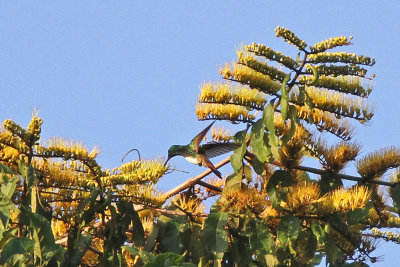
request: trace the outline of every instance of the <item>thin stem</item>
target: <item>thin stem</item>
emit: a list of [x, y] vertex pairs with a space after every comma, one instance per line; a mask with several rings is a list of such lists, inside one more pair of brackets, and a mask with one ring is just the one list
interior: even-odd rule
[[[165, 199], [169, 198], [190, 187], [196, 184], [203, 178], [208, 175], [212, 172], [209, 168], [207, 170], [200, 174], [191, 178], [190, 178], [181, 184], [170, 190], [163, 194]], [[230, 161], [230, 157], [228, 157], [214, 165], [217, 169], [225, 165]]]
[[[347, 180], [356, 181], [360, 183], [367, 183], [381, 185], [393, 187], [397, 185], [397, 183], [393, 182], [389, 182], [377, 180], [368, 180], [361, 177], [358, 177], [344, 174], [336, 173], [334, 174], [339, 178]], [[305, 171], [321, 175], [325, 174], [330, 171], [326, 170], [323, 170], [315, 168], [303, 166], [297, 166], [291, 167], [294, 169]], [[285, 167], [282, 163], [276, 161], [268, 162], [276, 166]]]

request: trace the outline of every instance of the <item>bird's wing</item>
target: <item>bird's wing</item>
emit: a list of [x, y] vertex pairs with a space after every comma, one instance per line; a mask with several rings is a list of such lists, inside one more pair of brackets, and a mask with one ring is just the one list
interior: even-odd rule
[[201, 132], [193, 138], [190, 144], [194, 150], [198, 153], [199, 151], [199, 145], [202, 140], [212, 126], [215, 122], [215, 121], [213, 122]]
[[204, 149], [204, 153], [207, 158], [211, 158], [227, 153], [232, 151], [236, 148], [240, 146], [240, 144], [234, 143], [208, 143], [203, 145], [202, 144], [201, 148]]
[[218, 170], [210, 161], [205, 155], [201, 154], [198, 155], [200, 156], [198, 156], [201, 161], [202, 165], [207, 167], [218, 177], [222, 179], [222, 175], [221, 174]]

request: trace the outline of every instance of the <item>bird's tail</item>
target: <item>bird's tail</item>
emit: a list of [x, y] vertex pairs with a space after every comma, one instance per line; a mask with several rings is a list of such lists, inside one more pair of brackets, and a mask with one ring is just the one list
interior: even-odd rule
[[222, 175], [221, 174], [218, 170], [205, 155], [201, 155], [201, 154], [199, 155], [202, 165], [207, 167], [215, 174], [221, 179], [222, 179]]

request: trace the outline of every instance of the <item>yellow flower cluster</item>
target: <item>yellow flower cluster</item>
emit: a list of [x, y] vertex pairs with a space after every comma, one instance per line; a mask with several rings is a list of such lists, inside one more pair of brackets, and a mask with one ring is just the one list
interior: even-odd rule
[[[370, 96], [368, 95], [372, 92], [372, 88], [368, 85], [366, 89], [361, 83], [363, 78], [352, 76], [348, 76], [328, 77], [321, 75], [317, 82], [314, 86], [321, 87], [328, 89], [359, 96], [364, 98]], [[314, 77], [312, 76], [299, 76], [299, 82], [303, 84], [309, 83]]]
[[291, 168], [300, 165], [302, 159], [304, 155], [304, 151], [303, 147], [304, 145], [304, 141], [309, 138], [309, 132], [301, 125], [297, 125], [295, 129], [295, 133], [294, 134], [288, 143], [281, 147], [279, 151], [280, 158], [280, 162], [287, 168]]
[[232, 132], [231, 130], [221, 127], [217, 126], [218, 127], [212, 127], [211, 132], [212, 137], [213, 141], [220, 142], [227, 142], [231, 141], [233, 137]]
[[55, 162], [49, 159], [48, 160], [38, 159], [32, 162], [34, 168], [38, 170], [43, 174], [43, 178], [41, 180], [41, 184], [48, 186], [72, 186], [77, 187], [84, 186], [89, 186], [92, 182], [93, 176], [89, 174], [86, 167], [80, 163], [72, 161], [67, 162], [59, 161]]
[[68, 227], [63, 221], [59, 220], [52, 220], [51, 224], [51, 228], [54, 236], [56, 240], [60, 239], [66, 236], [67, 234]]
[[323, 154], [325, 160], [328, 168], [329, 169], [333, 171], [339, 171], [344, 168], [346, 164], [350, 161], [355, 160], [355, 159], [358, 154], [360, 150], [360, 146], [358, 144], [352, 143], [354, 144], [343, 142], [342, 142], [335, 146], [332, 146], [324, 151]]
[[353, 127], [349, 124], [347, 119], [338, 119], [331, 113], [317, 109], [310, 109], [305, 106], [301, 106], [295, 105], [298, 113], [298, 118], [307, 121], [311, 116], [312, 123], [316, 125], [318, 130], [322, 131], [326, 131], [331, 133], [339, 137], [344, 140], [348, 140], [351, 139], [351, 135], [353, 131]]
[[290, 210], [304, 212], [312, 208], [311, 205], [322, 201], [320, 198], [320, 189], [318, 184], [311, 182], [306, 181], [302, 181], [297, 184], [290, 187], [287, 196], [287, 205]]
[[332, 37], [328, 39], [317, 43], [310, 47], [311, 52], [316, 53], [323, 52], [329, 49], [331, 49], [335, 47], [342, 46], [351, 45], [352, 43], [350, 42], [352, 38], [351, 35], [349, 38], [345, 36], [340, 36], [338, 37]]
[[186, 211], [192, 213], [200, 213], [204, 212], [205, 208], [205, 205], [197, 198], [191, 198], [184, 194], [179, 194], [172, 200], [171, 204], [177, 207], [181, 210]]
[[19, 125], [10, 119], [8, 119], [3, 122], [3, 127], [14, 135], [19, 137], [23, 140], [25, 141], [28, 140], [28, 135], [25, 129], [24, 129]]
[[[53, 216], [60, 218], [67, 222], [71, 220], [72, 217], [76, 215], [76, 210], [79, 204], [84, 199], [90, 197], [90, 193], [88, 192], [77, 191], [65, 190], [58, 190], [57, 195], [53, 195], [49, 194], [43, 195], [43, 196], [47, 201], [52, 203], [53, 207]], [[71, 199], [77, 199], [72, 201]]]
[[21, 139], [15, 136], [10, 132], [9, 131], [5, 131], [5, 129], [0, 128], [0, 148], [7, 147], [11, 147], [19, 151], [20, 152], [27, 151], [28, 149], [24, 142], [21, 141]]
[[279, 52], [275, 51], [269, 47], [264, 46], [266, 45], [253, 43], [250, 45], [246, 45], [245, 48], [248, 51], [253, 53], [258, 56], [262, 56], [270, 60], [278, 62], [291, 69], [294, 70], [299, 67], [299, 63], [291, 58], [291, 57], [286, 56]]
[[217, 119], [228, 120], [235, 122], [240, 121], [249, 122], [254, 120], [255, 116], [249, 113], [249, 111], [246, 107], [229, 104], [216, 104], [196, 103], [196, 114], [199, 120], [213, 119]]
[[307, 45], [305, 41], [297, 37], [294, 33], [287, 29], [283, 27], [278, 26], [275, 30], [276, 34], [276, 37], [281, 37], [287, 42], [294, 45], [300, 49], [303, 49], [308, 46]]
[[286, 75], [286, 73], [277, 69], [277, 68], [268, 65], [257, 60], [253, 57], [249, 55], [245, 55], [247, 56], [243, 56], [239, 57], [238, 61], [239, 63], [249, 67], [250, 68], [263, 74], [268, 76], [272, 79], [281, 82], [283, 81]]
[[[141, 212], [139, 213], [141, 222], [144, 230], [146, 234], [150, 233], [153, 228], [155, 219], [154, 216], [142, 216], [142, 213], [144, 212]], [[144, 210], [145, 213], [148, 210]]]
[[332, 214], [337, 213], [347, 212], [356, 209], [365, 207], [365, 206], [371, 197], [371, 191], [365, 186], [355, 186], [349, 189], [340, 188], [336, 190], [325, 195], [326, 200], [322, 202], [322, 211]]
[[374, 228], [372, 229], [372, 233], [375, 237], [385, 239], [383, 240], [389, 241], [393, 241], [397, 243], [400, 243], [400, 235], [399, 233], [395, 233], [390, 231], [382, 231], [378, 229]]
[[359, 55], [354, 54], [356, 53], [337, 52], [331, 53], [333, 52], [323, 52], [315, 54], [310, 54], [308, 57], [311, 62], [316, 63], [330, 63], [337, 62], [353, 64], [358, 64], [372, 66], [375, 64], [375, 60], [365, 56]]
[[34, 116], [33, 115], [32, 119], [27, 127], [28, 132], [30, 135], [30, 140], [34, 142], [38, 141], [40, 139], [41, 127], [42, 123], [43, 125], [43, 121], [41, 118]]
[[1, 148], [0, 151], [0, 161], [5, 162], [10, 162], [8, 163], [15, 162], [18, 160], [20, 153], [18, 150], [13, 148], [14, 147], [6, 146], [8, 147]]
[[[315, 107], [319, 109], [347, 117], [353, 118], [364, 122], [370, 120], [374, 114], [373, 111], [373, 107], [366, 102], [364, 102], [362, 98], [356, 98], [340, 93], [314, 87], [306, 87], [306, 90], [312, 101]], [[296, 96], [293, 95], [292, 98], [296, 99]]]
[[90, 160], [94, 159], [98, 155], [99, 151], [97, 147], [95, 147], [89, 152], [82, 143], [70, 141], [65, 140], [61, 138], [53, 138], [48, 141], [47, 147], [43, 146], [35, 146], [37, 153], [42, 155], [52, 157], [61, 157], [65, 160], [73, 159], [74, 160]]
[[388, 169], [400, 167], [400, 149], [396, 147], [388, 147], [390, 148], [381, 149], [368, 155], [357, 161], [356, 165], [358, 173], [365, 179], [369, 179], [380, 176], [385, 173]]
[[[342, 66], [336, 65], [330, 65], [323, 64], [315, 66], [317, 70], [319, 74], [319, 75], [334, 76], [349, 75], [354, 76], [365, 77], [367, 70], [364, 68], [358, 66], [352, 65], [346, 65]], [[311, 67], [310, 65], [306, 65], [306, 69], [307, 69], [309, 73], [312, 73]]]
[[223, 68], [220, 68], [219, 72], [222, 78], [229, 80], [236, 81], [240, 83], [248, 85], [250, 88], [257, 89], [265, 93], [273, 95], [277, 93], [280, 88], [280, 84], [275, 82], [268, 76], [254, 70], [246, 66], [239, 64], [235, 63], [231, 66], [228, 62]]
[[121, 184], [135, 184], [152, 183], [156, 183], [165, 173], [168, 169], [168, 166], [164, 166], [164, 162], [162, 158], [157, 158], [157, 159], [133, 161], [127, 163], [122, 165], [121, 167], [115, 168], [111, 171], [106, 171], [107, 176], [101, 178], [103, 183], [112, 185]]
[[249, 208], [254, 214], [260, 214], [269, 206], [269, 202], [266, 198], [266, 193], [261, 192], [255, 188], [248, 188], [246, 189], [236, 190], [232, 190], [228, 192], [224, 195], [226, 202], [222, 202], [221, 211], [227, 211], [233, 213], [244, 213]]
[[139, 185], [136, 184], [132, 185], [126, 185], [122, 186], [115, 191], [121, 197], [126, 198], [136, 203], [158, 207], [162, 206], [166, 200], [162, 192], [158, 190], [152, 185]]
[[400, 226], [400, 218], [396, 216], [392, 215], [390, 216], [389, 217], [389, 218], [387, 222], [387, 226], [390, 227], [394, 227], [399, 228]]
[[251, 108], [258, 109], [262, 110], [266, 102], [265, 94], [257, 90], [248, 88], [243, 86], [234, 86], [230, 83], [211, 83], [209, 82], [204, 84], [201, 88], [201, 92], [199, 96], [199, 101], [203, 103], [210, 103], [233, 104], [245, 106]]

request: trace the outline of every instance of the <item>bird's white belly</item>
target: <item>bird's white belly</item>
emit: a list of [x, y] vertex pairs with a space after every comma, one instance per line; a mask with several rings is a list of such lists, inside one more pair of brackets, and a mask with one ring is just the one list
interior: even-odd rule
[[197, 165], [201, 165], [201, 164], [196, 158], [190, 157], [185, 157], [185, 159], [189, 162]]

